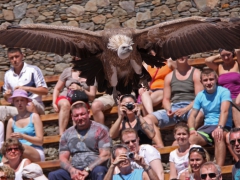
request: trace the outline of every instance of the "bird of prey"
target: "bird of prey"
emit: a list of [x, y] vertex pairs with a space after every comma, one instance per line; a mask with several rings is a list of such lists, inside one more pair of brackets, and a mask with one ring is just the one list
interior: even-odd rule
[[[231, 19], [209, 18], [196, 16], [164, 22], [142, 30], [129, 28], [107, 29], [94, 32], [74, 27], [60, 26], [37, 24], [0, 26], [0, 44], [12, 47], [30, 48], [32, 50], [37, 50], [55, 53], [61, 55], [69, 53], [73, 56], [78, 56], [81, 60], [75, 62], [75, 69], [81, 70], [81, 76], [86, 77], [88, 85], [93, 85], [96, 79], [98, 83], [98, 91], [102, 92], [110, 89], [116, 97], [117, 90], [124, 94], [131, 92], [133, 84], [135, 85], [141, 81], [145, 82], [150, 77], [146, 70], [142, 67], [142, 60], [148, 64], [157, 67], [162, 66], [164, 59], [171, 58], [175, 60], [180, 57], [197, 53], [204, 52], [221, 48], [229, 49], [238, 48], [240, 44], [240, 22], [239, 18]], [[151, 56], [148, 52], [153, 49], [156, 53], [156, 56]]]

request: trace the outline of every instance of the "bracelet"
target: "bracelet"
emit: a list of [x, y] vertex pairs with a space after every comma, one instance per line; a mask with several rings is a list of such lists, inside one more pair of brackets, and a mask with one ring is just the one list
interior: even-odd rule
[[189, 131], [195, 130], [195, 128], [189, 128]]
[[148, 171], [152, 168], [151, 167], [149, 164], [148, 168], [144, 169], [144, 171]]

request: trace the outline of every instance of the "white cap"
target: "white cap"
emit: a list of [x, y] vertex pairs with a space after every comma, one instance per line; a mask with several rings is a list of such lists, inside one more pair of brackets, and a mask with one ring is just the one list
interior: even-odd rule
[[32, 163], [28, 165], [23, 168], [22, 175], [23, 176], [27, 178], [33, 178], [35, 180], [48, 180], [44, 174], [43, 173], [42, 169], [38, 164]]

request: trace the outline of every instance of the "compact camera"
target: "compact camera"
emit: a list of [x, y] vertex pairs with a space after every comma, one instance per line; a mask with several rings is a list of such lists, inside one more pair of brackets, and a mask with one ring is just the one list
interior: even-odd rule
[[125, 106], [127, 109], [131, 111], [132, 110], [135, 108], [135, 105], [131, 103], [127, 103]]
[[127, 154], [127, 158], [130, 159], [134, 159], [134, 153], [132, 152], [128, 152]]

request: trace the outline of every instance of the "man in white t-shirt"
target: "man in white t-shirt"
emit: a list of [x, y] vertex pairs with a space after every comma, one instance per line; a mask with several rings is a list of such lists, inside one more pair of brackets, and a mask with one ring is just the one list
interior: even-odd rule
[[[139, 145], [139, 138], [136, 131], [132, 128], [127, 128], [122, 131], [121, 134], [120, 138], [122, 143], [123, 144], [127, 145], [130, 151], [136, 153], [140, 156], [144, 157], [146, 164], [150, 165], [153, 170], [157, 175], [160, 180], [163, 180], [164, 178], [164, 174], [163, 167], [161, 161], [161, 156], [158, 150], [156, 149], [152, 146], [147, 144]], [[131, 164], [133, 169], [136, 169], [143, 168], [137, 164], [138, 163], [131, 162]]]

